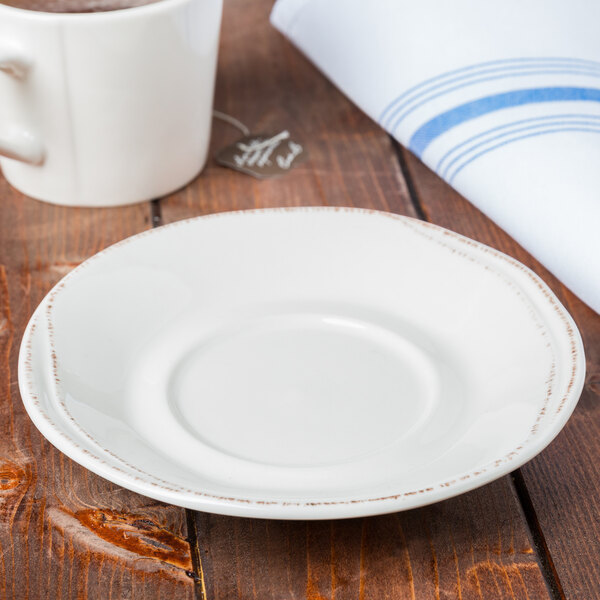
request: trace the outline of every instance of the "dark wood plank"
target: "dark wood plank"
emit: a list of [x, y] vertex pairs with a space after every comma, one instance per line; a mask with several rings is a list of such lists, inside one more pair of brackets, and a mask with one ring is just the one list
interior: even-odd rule
[[[379, 518], [332, 522], [269, 522], [198, 514], [196, 536], [208, 598], [308, 598], [312, 600], [328, 598], [522, 598], [539, 599], [549, 597], [509, 477], [471, 494], [423, 509]], [[255, 131], [276, 132], [286, 127], [307, 149], [310, 159], [283, 178], [260, 182], [209, 163], [203, 175], [189, 187], [161, 201], [162, 218], [166, 222], [211, 212], [259, 207], [299, 205], [341, 205], [373, 208], [417, 216], [388, 137], [338, 92], [305, 59], [268, 25], [269, 0], [232, 0], [226, 3], [215, 107], [242, 120]], [[239, 137], [237, 130], [215, 121], [212, 149], [220, 148]]]
[[237, 519], [205, 514], [198, 514], [198, 530], [208, 598], [308, 599], [312, 600], [337, 599], [456, 599], [547, 598], [535, 556], [524, 534], [520, 515], [515, 509], [515, 501], [503, 479], [464, 496], [421, 509], [377, 517], [339, 521], [295, 522]]
[[113, 242], [150, 227], [150, 208], [148, 204], [123, 209], [85, 210], [58, 208], [25, 198], [0, 178], [0, 399], [0, 598], [97, 599], [194, 597], [193, 580], [184, 573], [191, 568], [190, 549], [186, 539], [185, 510], [167, 506], [129, 492], [95, 475], [71, 461], [42, 438], [25, 413], [18, 391], [16, 366], [20, 340], [25, 326], [35, 307], [52, 285], [82, 260]]
[[583, 337], [587, 360], [587, 375], [583, 393], [577, 408], [564, 430], [547, 449], [522, 469], [525, 484], [530, 495], [537, 520], [550, 553], [550, 558], [566, 597], [585, 600], [600, 597], [600, 330], [600, 316], [578, 299], [510, 237], [441, 180], [408, 152], [403, 151], [403, 156], [423, 210], [429, 220], [490, 245], [513, 256], [531, 268], [547, 282], [575, 319]]

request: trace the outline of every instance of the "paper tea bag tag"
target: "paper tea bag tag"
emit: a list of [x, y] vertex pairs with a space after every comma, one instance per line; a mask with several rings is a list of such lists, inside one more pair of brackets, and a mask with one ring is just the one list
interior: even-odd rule
[[292, 140], [288, 131], [283, 131], [275, 135], [263, 134], [250, 134], [238, 140], [234, 143], [220, 150], [215, 157], [218, 163], [258, 178], [263, 179], [280, 176], [290, 171], [292, 167], [302, 161], [305, 157], [303, 146]]

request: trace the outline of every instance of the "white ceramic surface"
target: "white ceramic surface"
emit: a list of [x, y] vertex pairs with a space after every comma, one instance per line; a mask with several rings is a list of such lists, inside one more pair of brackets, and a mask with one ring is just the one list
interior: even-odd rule
[[87, 206], [123, 205], [162, 196], [186, 184], [197, 175], [205, 163], [208, 147], [222, 0], [162, 0], [154, 4], [122, 10], [82, 14], [47, 13], [23, 10], [0, 4], [0, 150], [2, 171], [10, 183], [27, 195], [57, 204]]
[[556, 436], [574, 409], [582, 387], [585, 367], [581, 340], [573, 320], [543, 282], [520, 263], [492, 249], [435, 226], [404, 217], [359, 209], [295, 208], [218, 214], [180, 222], [132, 237], [92, 257], [62, 280], [36, 309], [20, 347], [19, 380], [25, 406], [40, 431], [63, 452], [100, 475], [147, 496], [199, 510], [242, 516], [297, 519], [342, 518], [408, 509], [460, 494], [508, 473], [538, 453]]

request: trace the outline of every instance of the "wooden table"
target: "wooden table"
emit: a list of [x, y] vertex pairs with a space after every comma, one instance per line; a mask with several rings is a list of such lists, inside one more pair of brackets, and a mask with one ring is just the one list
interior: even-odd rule
[[[228, 0], [225, 10], [215, 106], [261, 132], [276, 132], [286, 128], [309, 149], [309, 160], [282, 179], [260, 181], [209, 163], [203, 174], [184, 190], [150, 203], [119, 209], [65, 209], [27, 199], [0, 179], [0, 598], [143, 599], [335, 599], [517, 599], [600, 598], [600, 317], [576, 298], [509, 237], [388, 136], [356, 108], [267, 23], [271, 0]], [[218, 211], [294, 205], [333, 205], [367, 207], [410, 215], [450, 228], [506, 252], [533, 268], [553, 289], [579, 324], [587, 351], [588, 371], [583, 396], [570, 422], [547, 450], [518, 471], [471, 493], [421, 509], [384, 516], [343, 521], [307, 522], [260, 521], [204, 514], [166, 505], [124, 490], [70, 461], [41, 437], [25, 413], [18, 393], [16, 364], [20, 339], [29, 317], [50, 287], [77, 264], [109, 244], [140, 231], [184, 218]], [[214, 122], [213, 151], [240, 135], [230, 125]]]

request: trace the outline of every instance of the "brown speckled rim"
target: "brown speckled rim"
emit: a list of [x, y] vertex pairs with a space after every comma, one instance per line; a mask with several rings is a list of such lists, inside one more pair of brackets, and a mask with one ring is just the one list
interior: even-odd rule
[[[150, 497], [195, 509], [234, 515], [282, 518], [327, 518], [336, 515], [329, 508], [348, 504], [355, 508], [344, 512], [343, 517], [382, 513], [416, 507], [447, 498], [483, 485], [509, 472], [529, 460], [549, 444], [560, 431], [575, 407], [583, 385], [585, 366], [582, 341], [573, 320], [545, 283], [529, 269], [511, 257], [480, 243], [435, 225], [408, 217], [374, 210], [345, 207], [285, 207], [216, 213], [175, 222], [156, 229], [150, 229], [116, 243], [88, 259], [68, 274], [48, 293], [33, 315], [24, 334], [19, 357], [19, 384], [25, 407], [38, 429], [60, 450], [90, 470], [118, 484]], [[103, 446], [75, 420], [64, 401], [58, 374], [58, 359], [54, 344], [53, 308], [57, 296], [65, 290], [69, 281], [101, 257], [143, 237], [160, 234], [169, 229], [193, 224], [199, 220], [257, 215], [279, 212], [346, 212], [393, 219], [434, 243], [498, 276], [524, 304], [552, 355], [548, 370], [546, 394], [527, 438], [507, 454], [472, 472], [462, 473], [447, 481], [433, 483], [430, 487], [380, 497], [325, 501], [294, 501], [260, 500], [223, 496], [186, 488], [159, 478], [129, 463]], [[540, 422], [548, 415], [547, 407], [556, 394], [554, 389], [557, 366], [551, 336], [529, 295], [524, 294], [512, 278], [493, 264], [494, 258], [525, 275], [541, 301], [550, 306], [563, 326], [562, 337], [568, 341], [571, 361], [569, 381], [553, 414], [552, 426], [543, 436], [539, 435]], [[41, 406], [32, 368], [34, 336], [42, 318], [46, 321], [50, 352], [49, 362], [52, 366], [52, 398], [68, 424], [87, 440], [95, 451], [82, 446], [51, 418]], [[487, 255], [492, 261], [480, 260]]]

